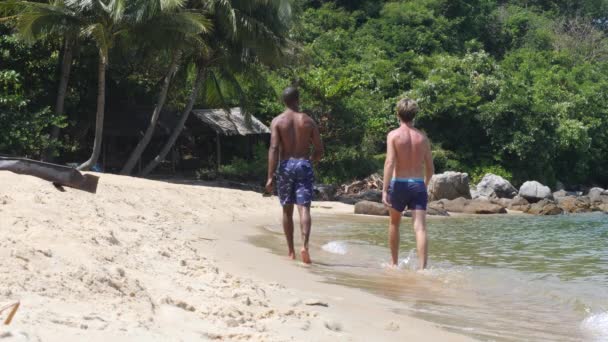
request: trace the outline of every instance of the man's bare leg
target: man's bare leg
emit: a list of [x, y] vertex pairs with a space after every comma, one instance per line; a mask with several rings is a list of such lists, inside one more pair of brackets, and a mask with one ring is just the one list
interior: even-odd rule
[[287, 205], [283, 206], [283, 216], [282, 220], [283, 228], [287, 242], [289, 252], [288, 256], [295, 261], [296, 255], [295, 257], [294, 240], [294, 232], [293, 213], [294, 207], [291, 203], [291, 205]]
[[419, 269], [425, 269], [427, 265], [428, 253], [427, 248], [428, 242], [427, 238], [426, 221], [426, 210], [413, 210], [412, 215], [414, 222], [414, 228], [416, 237], [417, 247], [417, 252], [419, 263]]
[[399, 229], [402, 213], [392, 208], [390, 210], [389, 239], [389, 243], [391, 251], [392, 261], [392, 266], [398, 266], [398, 260], [399, 246], [400, 240]]
[[301, 250], [302, 262], [307, 263], [305, 264], [310, 264], [311, 262], [309, 251], [309, 239], [311, 230], [311, 226], [312, 222], [310, 212], [310, 206], [300, 206], [299, 204], [298, 209], [300, 217], [300, 224], [303, 244], [303, 248]]

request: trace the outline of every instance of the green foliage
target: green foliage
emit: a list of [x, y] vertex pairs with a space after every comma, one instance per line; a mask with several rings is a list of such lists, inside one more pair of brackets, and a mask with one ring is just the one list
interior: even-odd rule
[[18, 73], [12, 70], [0, 70], [0, 152], [7, 154], [19, 155], [37, 158], [47, 148], [53, 143], [49, 139], [46, 130], [53, 125], [63, 125], [62, 118], [52, 115], [48, 108], [36, 109], [31, 108], [28, 99], [24, 96], [22, 79]]
[[267, 174], [268, 153], [265, 145], [259, 143], [254, 146], [253, 151], [253, 157], [250, 161], [242, 158], [236, 157], [228, 164], [220, 166], [218, 176], [228, 179], [243, 181], [253, 181], [261, 183], [265, 181]]

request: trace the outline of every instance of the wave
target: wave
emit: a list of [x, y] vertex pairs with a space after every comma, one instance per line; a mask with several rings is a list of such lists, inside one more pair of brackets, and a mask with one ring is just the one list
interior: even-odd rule
[[334, 254], [342, 255], [346, 255], [348, 251], [348, 247], [346, 242], [344, 241], [332, 241], [322, 246], [322, 249], [327, 252]]
[[581, 328], [584, 335], [592, 341], [608, 341], [608, 312], [603, 312], [605, 313], [600, 313], [591, 315], [584, 320], [581, 324]]

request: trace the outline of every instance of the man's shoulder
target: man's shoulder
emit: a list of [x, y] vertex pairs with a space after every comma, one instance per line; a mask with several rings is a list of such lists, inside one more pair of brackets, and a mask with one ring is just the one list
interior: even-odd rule
[[391, 139], [392, 138], [393, 138], [399, 134], [399, 129], [397, 129], [399, 128], [391, 130], [387, 135], [387, 138]]

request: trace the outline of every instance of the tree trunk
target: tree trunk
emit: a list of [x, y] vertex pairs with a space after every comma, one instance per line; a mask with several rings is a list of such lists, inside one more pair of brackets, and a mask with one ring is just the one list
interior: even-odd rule
[[[65, 99], [66, 96], [68, 83], [70, 75], [73, 56], [74, 42], [73, 38], [68, 35], [64, 40], [62, 61], [60, 69], [60, 79], [56, 101], [55, 110], [55, 115], [64, 115]], [[52, 147], [47, 148], [42, 159], [48, 161], [53, 161], [56, 148], [51, 146]], [[50, 138], [51, 143], [57, 142], [60, 132], [60, 128], [53, 125]]]
[[144, 135], [136, 147], [131, 154], [128, 160], [122, 170], [120, 174], [129, 175], [140, 159], [142, 154], [152, 138], [159, 118], [162, 110], [164, 106], [170, 84], [172, 79], [176, 72], [181, 54], [179, 51], [175, 51], [172, 57], [172, 60], [167, 74], [164, 78], [162, 88], [158, 95], [156, 107], [155, 108], [146, 131]]
[[78, 170], [88, 171], [97, 163], [101, 150], [103, 138], [103, 132], [105, 108], [105, 82], [107, 65], [108, 63], [107, 58], [101, 50], [99, 55], [98, 76], [98, 91], [97, 104], [96, 123], [94, 143], [92, 154], [88, 160], [78, 167]]
[[205, 67], [199, 67], [193, 86], [193, 88], [187, 105], [167, 142], [163, 147], [161, 151], [143, 170], [140, 175], [143, 176], [147, 176], [151, 172], [164, 160], [180, 135], [197, 99], [197, 97], [204, 75]]

